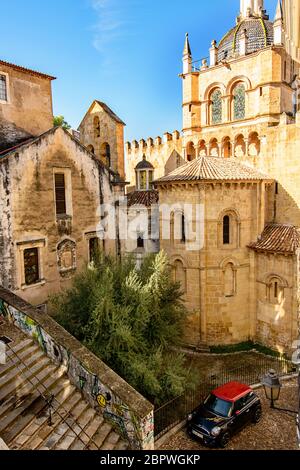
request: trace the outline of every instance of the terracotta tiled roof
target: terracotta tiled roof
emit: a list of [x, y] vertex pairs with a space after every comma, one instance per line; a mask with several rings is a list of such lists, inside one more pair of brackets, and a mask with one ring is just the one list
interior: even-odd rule
[[136, 191], [131, 193], [127, 195], [128, 203], [128, 207], [131, 207], [137, 205], [142, 205], [146, 207], [149, 207], [153, 205], [158, 203], [159, 198], [158, 191], [152, 190], [148, 190], [150, 191]]
[[241, 163], [233, 159], [229, 159], [218, 157], [204, 156], [185, 164], [175, 170], [168, 175], [161, 178], [155, 181], [157, 184], [166, 182], [195, 181], [199, 181], [228, 180], [232, 181], [249, 180], [255, 181], [260, 180], [272, 180], [269, 176], [265, 175], [257, 170], [251, 167]]
[[282, 254], [294, 254], [300, 246], [300, 235], [298, 229], [292, 225], [278, 224], [271, 223], [267, 224], [262, 234], [256, 242], [249, 245], [249, 248], [259, 251], [264, 251]]
[[14, 64], [1, 60], [0, 61], [0, 66], [3, 65], [14, 69], [19, 71], [44, 78], [51, 80], [55, 80], [57, 78], [46, 74], [36, 71], [30, 69]]

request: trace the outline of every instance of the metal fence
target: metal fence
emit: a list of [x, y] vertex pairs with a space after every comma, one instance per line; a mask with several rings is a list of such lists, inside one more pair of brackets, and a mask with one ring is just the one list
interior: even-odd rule
[[191, 389], [187, 389], [182, 395], [172, 400], [155, 410], [154, 415], [154, 426], [155, 438], [158, 439], [167, 432], [185, 419], [187, 415], [195, 409], [206, 397], [212, 390], [228, 382], [236, 381], [252, 385], [260, 383], [261, 378], [269, 369], [274, 369], [279, 376], [284, 376], [296, 371], [295, 367], [291, 361], [281, 358], [258, 355], [254, 370], [244, 365], [234, 369], [221, 369], [218, 373], [206, 377], [195, 390]]

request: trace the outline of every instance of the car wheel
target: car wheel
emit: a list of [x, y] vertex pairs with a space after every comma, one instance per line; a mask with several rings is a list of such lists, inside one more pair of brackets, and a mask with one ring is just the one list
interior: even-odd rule
[[256, 408], [255, 413], [254, 411], [253, 417], [252, 419], [253, 423], [257, 424], [261, 421], [262, 415], [262, 409], [263, 408], [260, 407]]
[[221, 447], [222, 448], [226, 448], [228, 446], [230, 439], [230, 434], [227, 432], [225, 432], [220, 438], [219, 442]]

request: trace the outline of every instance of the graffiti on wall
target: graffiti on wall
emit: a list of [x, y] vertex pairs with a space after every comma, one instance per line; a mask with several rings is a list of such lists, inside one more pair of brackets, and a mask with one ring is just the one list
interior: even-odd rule
[[63, 346], [59, 344], [34, 320], [24, 313], [9, 305], [0, 299], [0, 313], [4, 316], [12, 323], [37, 342], [45, 353], [48, 356], [55, 362], [64, 366], [71, 381], [81, 392], [86, 400], [96, 409], [100, 411], [108, 422], [112, 425], [121, 436], [130, 443], [131, 448], [136, 449], [144, 449], [153, 447], [154, 439], [154, 432], [153, 413], [141, 419], [117, 395], [94, 374], [76, 357], [68, 350]]

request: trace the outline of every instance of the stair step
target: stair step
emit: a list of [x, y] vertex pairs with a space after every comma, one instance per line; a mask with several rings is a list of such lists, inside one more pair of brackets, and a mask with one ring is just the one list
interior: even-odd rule
[[101, 447], [101, 450], [113, 450], [115, 446], [118, 442], [120, 439], [120, 435], [119, 435], [115, 432], [112, 430]]
[[70, 449], [71, 450], [83, 450], [87, 444], [90, 450], [98, 450], [94, 443], [93, 442], [89, 442], [88, 435], [93, 440], [94, 436], [100, 427], [103, 425], [104, 419], [101, 415], [95, 414], [95, 415], [91, 422], [85, 429], [85, 433], [80, 433], [80, 436], [81, 440], [77, 439], [73, 444]]
[[[68, 413], [78, 405], [82, 399], [79, 393], [75, 392], [69, 397], [67, 399], [65, 403], [63, 403], [63, 410], [60, 406], [57, 410], [60, 414], [54, 413], [53, 416], [53, 425], [50, 427], [45, 419], [37, 420], [40, 424], [38, 431], [32, 436], [27, 441], [25, 447], [23, 444], [22, 449], [34, 450], [39, 448], [41, 450], [42, 447], [45, 447], [44, 444], [45, 441], [50, 435], [58, 424], [62, 422], [62, 419], [66, 418]], [[47, 446], [47, 450], [49, 449]]]
[[0, 395], [0, 399], [1, 401], [2, 397], [1, 391], [5, 385], [10, 383], [10, 382], [18, 377], [18, 378], [23, 376], [23, 372], [26, 372], [29, 367], [31, 372], [32, 367], [41, 359], [45, 358], [45, 357], [42, 351], [39, 350], [30, 355], [30, 359], [29, 357], [24, 364], [21, 363], [12, 369], [6, 374], [1, 378]]
[[109, 423], [105, 422], [104, 423], [94, 436], [93, 440], [98, 448], [100, 449], [103, 444], [105, 441], [105, 440], [111, 431], [112, 430], [112, 426]]
[[128, 450], [129, 445], [128, 442], [125, 441], [121, 439], [117, 444], [118, 445], [116, 445], [114, 450], [118, 450], [123, 451]]
[[[47, 412], [43, 414], [37, 414], [34, 418], [32, 422], [27, 425], [19, 436], [17, 436], [12, 444], [15, 448], [19, 448], [25, 445], [28, 440], [34, 437], [34, 436], [43, 425], [48, 422], [49, 413], [47, 409]], [[63, 384], [59, 383], [56, 388], [52, 392], [56, 397], [56, 401], [53, 402], [54, 410], [57, 400], [60, 404], [60, 406], [75, 392], [75, 388], [70, 384], [67, 385], [67, 387]]]
[[69, 448], [76, 439], [80, 440], [79, 437], [81, 438], [80, 433], [88, 439], [91, 437], [86, 434], [86, 429], [92, 420], [95, 415], [95, 411], [91, 408], [88, 408], [76, 421], [73, 425], [74, 426], [70, 425], [69, 431], [61, 440], [55, 447], [56, 450], [68, 450]]
[[21, 362], [22, 361], [26, 361], [27, 358], [31, 356], [34, 352], [38, 351], [39, 349], [32, 341], [29, 346], [24, 348], [21, 352], [18, 352], [18, 357], [9, 352], [7, 356], [7, 361], [5, 365], [1, 366], [0, 367], [0, 376], [1, 378], [5, 375], [11, 370], [18, 366]]
[[88, 408], [88, 404], [82, 400], [81, 400], [73, 411], [66, 419], [64, 423], [58, 423], [58, 424], [48, 438], [44, 444], [44, 446], [50, 449], [54, 449], [56, 445], [58, 445], [61, 439], [64, 438], [66, 433], [73, 427], [75, 422]]
[[[3, 439], [8, 444], [15, 438], [18, 433], [22, 431], [35, 417], [36, 414], [41, 412], [45, 408], [46, 404], [45, 400], [40, 395], [46, 393], [46, 389], [39, 389], [28, 395], [24, 400], [21, 406], [19, 406], [9, 413], [6, 416], [0, 423], [0, 434]], [[50, 376], [44, 384], [47, 390], [47, 393], [51, 393], [51, 391], [55, 386], [61, 377], [56, 370], [56, 374]], [[39, 405], [35, 405], [38, 401]], [[17, 421], [16, 425], [13, 424]]]
[[7, 411], [7, 405], [11, 405], [11, 402], [14, 400], [18, 402], [22, 397], [27, 395], [32, 392], [33, 389], [38, 388], [40, 392], [44, 392], [44, 387], [40, 384], [51, 375], [57, 370], [57, 366], [56, 366], [49, 361], [46, 361], [46, 363], [37, 364], [32, 370], [24, 372], [18, 379], [17, 384], [12, 382], [7, 386], [2, 388], [4, 389], [0, 391], [1, 397], [0, 416]]

